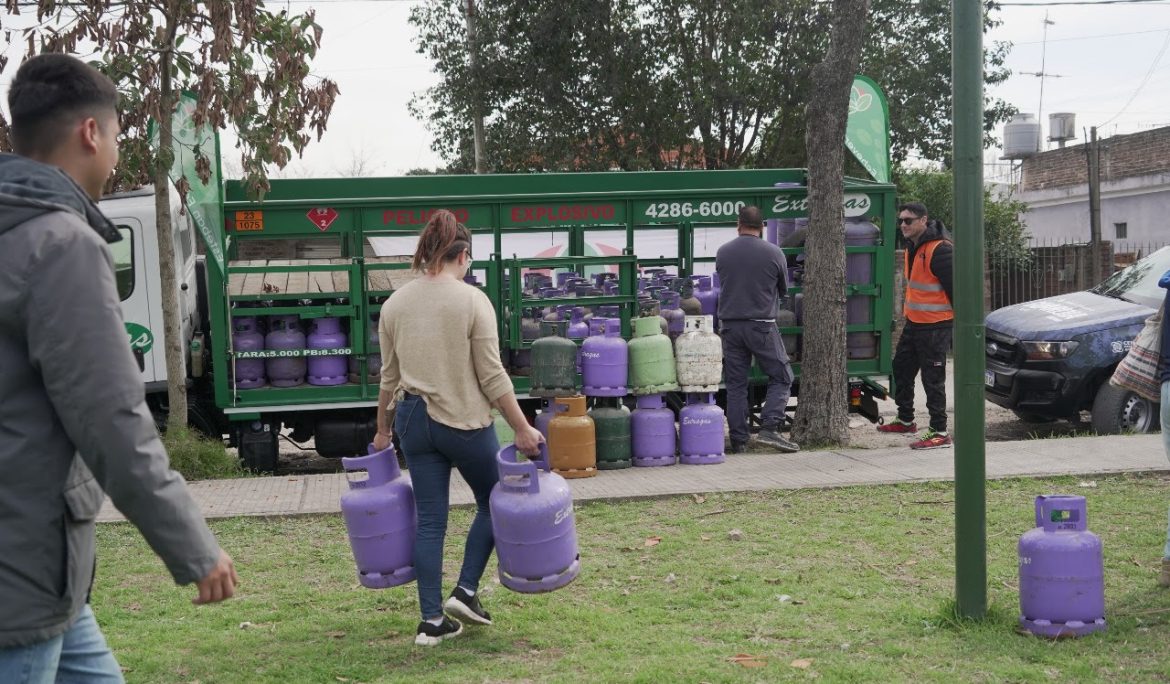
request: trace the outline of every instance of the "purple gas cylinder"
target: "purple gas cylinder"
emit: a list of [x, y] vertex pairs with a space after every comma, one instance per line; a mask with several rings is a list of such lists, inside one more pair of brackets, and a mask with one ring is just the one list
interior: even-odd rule
[[699, 300], [702, 314], [713, 316], [716, 314], [718, 303], [718, 293], [715, 292], [712, 285], [712, 276], [706, 275], [691, 276], [695, 286], [694, 296]]
[[582, 343], [580, 356], [583, 381], [583, 394], [587, 396], [612, 397], [624, 397], [627, 393], [628, 367], [628, 344], [621, 336], [621, 319], [593, 317], [590, 326], [592, 335]]
[[364, 470], [368, 474], [364, 480], [348, 480], [350, 490], [341, 496], [341, 508], [361, 584], [369, 588], [386, 588], [408, 583], [416, 578], [413, 557], [416, 529], [416, 517], [413, 491], [409, 477], [402, 474], [392, 445], [376, 453], [370, 444], [368, 456], [342, 459], [342, 465], [347, 472]]
[[679, 433], [679, 462], [683, 464], [702, 465], [722, 463], [725, 459], [724, 448], [724, 412], [715, 403], [714, 395], [710, 393], [686, 394], [686, 405], [680, 410]]
[[638, 397], [637, 408], [633, 411], [631, 421], [632, 459], [634, 466], [643, 467], [669, 466], [675, 463], [677, 437], [673, 412], [664, 405], [663, 394], [652, 394]]
[[[258, 322], [256, 317], [252, 316], [233, 317], [233, 326], [232, 345], [235, 352], [261, 351], [266, 347], [264, 337], [258, 330]], [[266, 385], [265, 368], [265, 361], [261, 359], [235, 359], [235, 386], [242, 389], [258, 388]]]
[[568, 328], [567, 337], [570, 339], [582, 340], [588, 337], [589, 333], [589, 324], [583, 320], [585, 312], [584, 307], [570, 307], [569, 314], [570, 324]]
[[[312, 385], [327, 386], [344, 384], [347, 380], [347, 366], [346, 357], [341, 355], [328, 355], [326, 356], [310, 356], [308, 362], [308, 383]], [[347, 337], [341, 330], [340, 319], [332, 317], [311, 318], [308, 339], [308, 348], [314, 350], [344, 348], [347, 343]]]
[[712, 291], [716, 305], [715, 320], [717, 326], [719, 321], [718, 310], [718, 303], [721, 290], [719, 276], [717, 272], [712, 272], [711, 277]]
[[[881, 231], [864, 216], [853, 218], [847, 218], [845, 226], [845, 247], [875, 246], [878, 242]], [[872, 286], [874, 253], [846, 253], [846, 279], [847, 285]], [[847, 342], [847, 358], [852, 359], [871, 359], [877, 357], [877, 338], [874, 332], [850, 332], [846, 334]], [[847, 324], [873, 324], [872, 311], [874, 296], [866, 294], [848, 294], [847, 299]]]
[[[378, 383], [380, 379], [381, 365], [380, 342], [378, 330], [378, 323], [381, 313], [375, 312], [370, 315], [371, 322], [367, 330], [367, 362], [366, 379], [370, 384]], [[360, 359], [356, 356], [350, 356], [348, 360], [349, 381], [355, 383], [360, 382]]]
[[516, 445], [506, 445], [497, 455], [499, 479], [490, 496], [489, 503], [501, 585], [521, 593], [541, 593], [555, 590], [568, 584], [579, 574], [580, 566], [572, 499], [568, 483], [559, 475], [550, 471], [547, 443], [541, 443], [539, 460], [519, 461]]
[[[267, 350], [302, 352], [305, 348], [306, 337], [300, 328], [298, 316], [278, 315], [269, 318], [268, 332], [265, 338], [265, 346]], [[266, 372], [271, 385], [277, 387], [289, 387], [303, 384], [305, 380], [306, 360], [303, 355], [267, 359], [266, 364]]]
[[1049, 637], [1082, 636], [1105, 628], [1104, 610], [1103, 553], [1101, 539], [1087, 529], [1086, 499], [1082, 496], [1050, 495], [1037, 497], [1035, 503], [1036, 528], [1023, 534], [1018, 544], [1020, 607], [1019, 626], [1033, 634]]
[[539, 414], [537, 414], [534, 420], [534, 426], [544, 436], [546, 443], [549, 437], [549, 425], [553, 418], [557, 416], [552, 407], [552, 399], [545, 398], [541, 400], [541, 409]]
[[667, 334], [673, 341], [683, 334], [685, 327], [685, 314], [679, 305], [680, 297], [678, 292], [664, 291], [659, 294], [660, 308], [660, 315], [667, 320]]

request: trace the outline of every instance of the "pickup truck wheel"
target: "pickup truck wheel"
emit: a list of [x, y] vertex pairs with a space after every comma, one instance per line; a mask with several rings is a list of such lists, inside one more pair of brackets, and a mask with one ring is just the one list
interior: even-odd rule
[[1023, 423], [1032, 424], [1041, 424], [1054, 422], [1056, 419], [1053, 417], [1041, 414], [1026, 412], [1025, 411], [1013, 410], [1014, 415]]
[[1158, 405], [1128, 390], [1118, 388], [1106, 382], [1099, 388], [1091, 409], [1091, 424], [1094, 431], [1100, 434], [1116, 434], [1122, 432], [1147, 433], [1157, 430], [1159, 426], [1159, 414]]

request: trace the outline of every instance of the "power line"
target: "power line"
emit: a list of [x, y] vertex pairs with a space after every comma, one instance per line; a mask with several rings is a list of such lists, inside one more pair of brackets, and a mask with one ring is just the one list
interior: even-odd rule
[[1152, 76], [1170, 44], [1170, 31], [1167, 31], [1165, 40], [1141, 82], [1124, 106], [1112, 117], [1097, 126], [1102, 127], [1113, 121], [1124, 113], [1147, 84]]
[[[1169, 29], [1152, 29], [1140, 31], [1089, 35], [1060, 38], [1050, 38], [1045, 42], [1061, 42], [1119, 37], [1148, 34], [1153, 33], [1161, 33]], [[1013, 46], [1017, 46], [1041, 44], [1046, 41], [1035, 41], [1013, 42]]]

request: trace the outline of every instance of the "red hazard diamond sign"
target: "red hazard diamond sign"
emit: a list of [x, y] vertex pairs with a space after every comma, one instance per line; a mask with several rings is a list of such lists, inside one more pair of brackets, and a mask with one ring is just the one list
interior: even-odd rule
[[307, 218], [311, 221], [322, 231], [326, 231], [334, 222], [338, 217], [338, 212], [332, 208], [316, 208], [310, 210], [307, 214]]

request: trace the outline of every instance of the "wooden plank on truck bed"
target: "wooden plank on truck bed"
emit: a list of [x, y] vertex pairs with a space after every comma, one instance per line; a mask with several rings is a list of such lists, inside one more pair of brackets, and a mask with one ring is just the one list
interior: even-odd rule
[[[309, 284], [307, 291], [312, 294], [317, 294], [330, 291], [332, 288], [332, 283], [330, 274], [326, 272], [315, 271], [309, 273]], [[329, 263], [327, 259], [308, 259], [306, 264], [317, 266]]]
[[[285, 291], [289, 293], [298, 294], [308, 294], [310, 291], [310, 274], [303, 271], [291, 271], [288, 275], [288, 280]], [[289, 264], [304, 265], [306, 261], [299, 259], [291, 262]]]
[[[268, 274], [264, 274], [264, 292], [276, 295], [289, 291], [289, 271], [275, 271]], [[293, 263], [285, 258], [275, 258], [267, 263], [270, 265], [289, 265]]]
[[[264, 286], [265, 273], [246, 273], [241, 294], [247, 296], [264, 294]], [[270, 264], [267, 260], [252, 260], [248, 265], [257, 266], [266, 266]]]
[[[230, 296], [240, 296], [243, 292], [243, 288], [246, 275], [241, 273], [233, 273], [229, 275], [228, 291]], [[246, 260], [234, 260], [229, 262], [229, 266], [234, 267], [251, 265], [251, 262]]]
[[[348, 271], [339, 270], [330, 272], [332, 278], [333, 288], [332, 292], [345, 293], [349, 292], [349, 276]], [[351, 260], [347, 258], [334, 258], [329, 260], [330, 265], [338, 265], [347, 266], [351, 264]]]

